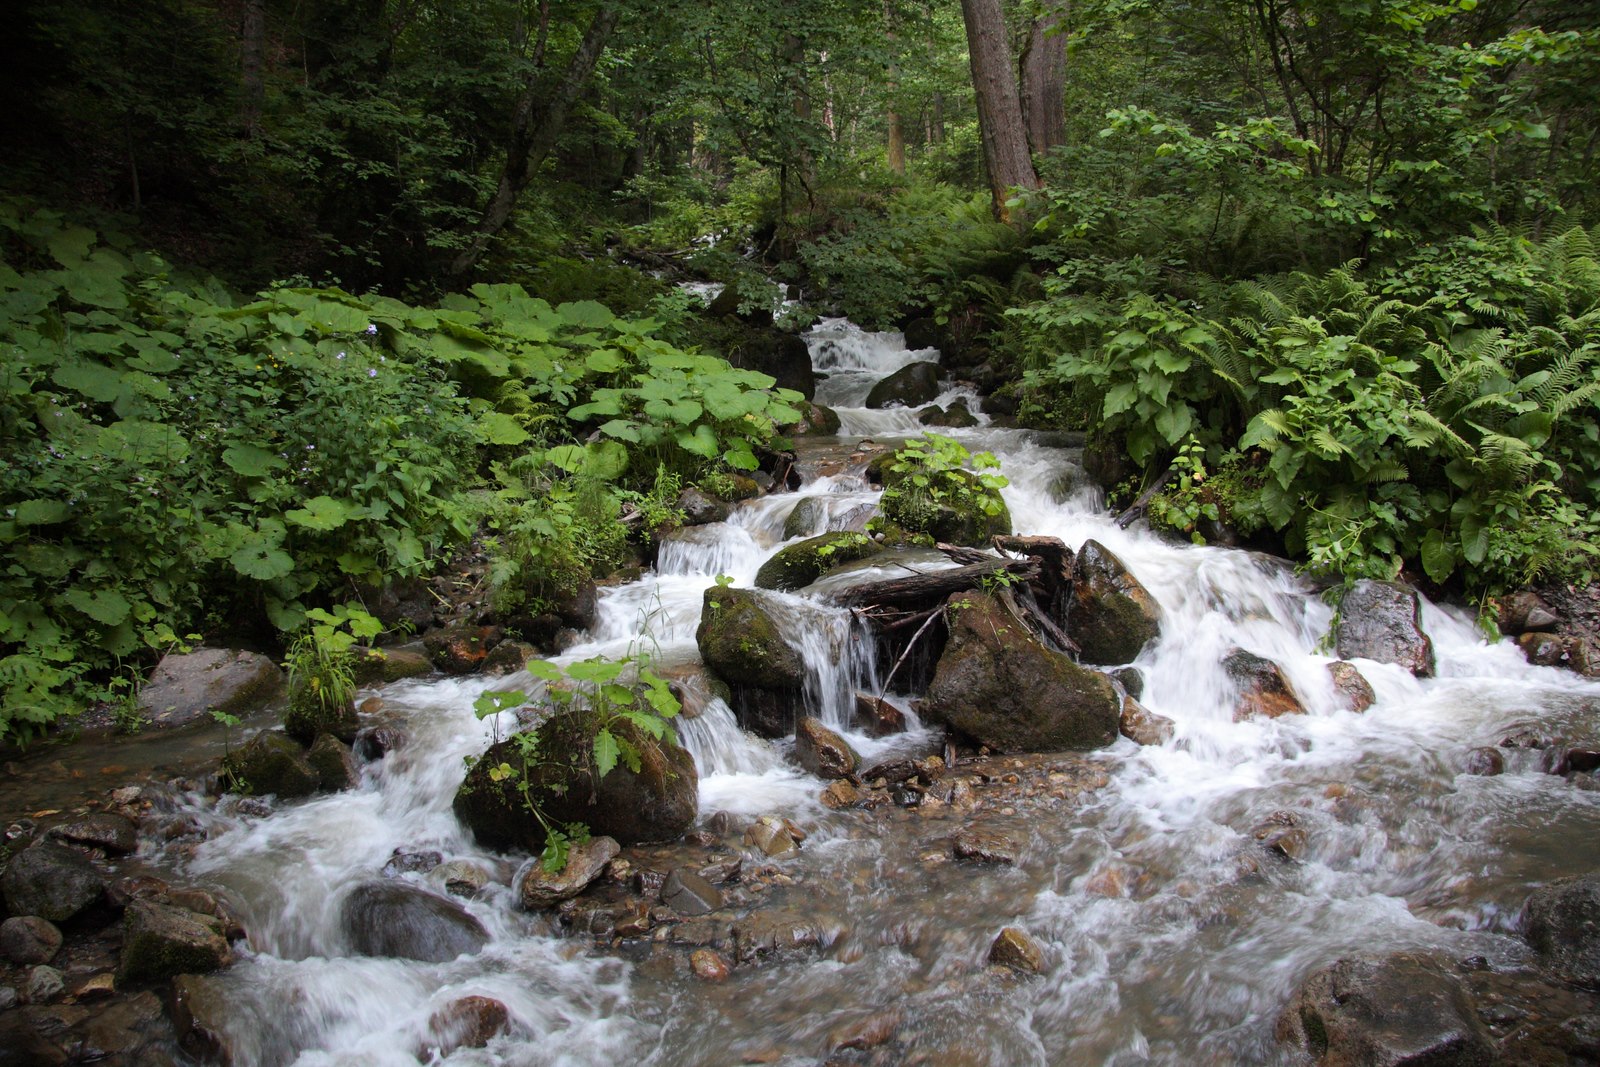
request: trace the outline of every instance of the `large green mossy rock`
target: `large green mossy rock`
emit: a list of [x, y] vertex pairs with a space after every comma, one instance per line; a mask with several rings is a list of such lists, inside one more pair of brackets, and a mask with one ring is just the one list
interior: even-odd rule
[[329, 734], [348, 744], [352, 742], [360, 728], [360, 721], [353, 701], [327, 702], [320, 700], [316, 691], [308, 685], [291, 685], [289, 705], [283, 718], [284, 732], [303, 746], [310, 746], [319, 735]]
[[1069, 610], [1069, 634], [1080, 647], [1082, 661], [1103, 665], [1119, 665], [1134, 661], [1147, 642], [1159, 635], [1162, 616], [1160, 606], [1148, 591], [1131, 573], [1121, 559], [1098, 541], [1088, 540], [1076, 555], [1072, 604]]
[[887, 376], [872, 387], [865, 401], [865, 407], [878, 409], [896, 405], [916, 407], [932, 402], [939, 393], [938, 381], [939, 367], [936, 363], [925, 361], [911, 363]]
[[925, 719], [946, 724], [980, 743], [1000, 750], [1040, 752], [1095, 749], [1115, 742], [1119, 732], [1120, 698], [1108, 676], [1078, 666], [1068, 657], [1043, 646], [994, 599], [978, 592], [954, 594], [946, 604], [951, 631], [921, 709]]
[[321, 778], [310, 762], [302, 746], [282, 732], [264, 731], [253, 738], [242, 748], [225, 757], [223, 764], [224, 780], [231, 786], [259, 795], [273, 794], [282, 799], [310, 796], [321, 788]]
[[771, 612], [770, 594], [763, 591], [714, 586], [705, 591], [700, 625], [695, 635], [703, 663], [730, 686], [730, 705], [741, 727], [767, 738], [787, 737], [804, 708], [805, 665], [800, 653], [785, 641]]
[[[525, 758], [515, 737], [492, 746], [470, 769], [454, 800], [454, 811], [482, 845], [499, 849], [519, 848], [536, 854], [545, 847], [546, 830], [527, 803], [531, 801], [550, 825], [583, 822], [595, 836], [608, 836], [625, 845], [678, 839], [698, 816], [698, 775], [691, 755], [672, 739], [654, 740], [626, 719], [612, 718], [606, 728], [639, 751], [639, 771], [620, 762], [603, 778], [597, 774], [592, 751], [599, 720], [591, 711], [571, 711], [553, 717], [535, 729], [536, 755]], [[513, 775], [496, 780], [491, 773], [503, 764], [512, 768]]]
[[758, 591], [714, 586], [705, 591], [700, 625], [696, 632], [696, 640], [703, 662], [728, 683], [766, 689], [800, 689], [805, 679], [804, 663], [799, 653], [784, 640], [766, 602], [766, 595]]
[[839, 531], [826, 533], [788, 546], [778, 552], [759, 569], [754, 582], [758, 588], [790, 591], [808, 586], [829, 570], [879, 553], [883, 548], [866, 535], [858, 532]]

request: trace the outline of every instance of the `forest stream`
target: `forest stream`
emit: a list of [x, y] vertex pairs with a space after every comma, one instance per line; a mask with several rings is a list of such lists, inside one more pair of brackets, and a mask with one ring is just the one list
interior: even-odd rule
[[[1274, 1035], [1275, 1019], [1308, 974], [1356, 951], [1433, 950], [1490, 972], [1517, 971], [1532, 955], [1516, 927], [1523, 900], [1600, 839], [1600, 795], [1541, 769], [1539, 748], [1504, 748], [1504, 774], [1464, 774], [1469, 751], [1523, 733], [1593, 739], [1600, 686], [1569, 672], [1530, 665], [1511, 642], [1488, 643], [1463, 609], [1425, 603], [1422, 618], [1437, 660], [1436, 676], [1419, 679], [1395, 664], [1357, 661], [1377, 700], [1361, 714], [1347, 709], [1328, 672], [1331, 609], [1285, 561], [1239, 550], [1192, 546], [1114, 523], [1069, 438], [987, 425], [940, 431], [999, 459], [1016, 532], [1108, 546], [1160, 603], [1162, 629], [1137, 657], [1145, 706], [1174, 724], [1166, 742], [1143, 747], [1126, 738], [1088, 755], [971, 758], [948, 771], [973, 781], [942, 800], [834, 810], [819, 801], [826, 783], [796, 767], [788, 747], [744, 733], [719, 698], [677, 726], [700, 774], [700, 857], [744, 865], [709, 917], [593, 936], [575, 931], [574, 912], [531, 914], [517, 908], [506, 858], [477, 846], [451, 810], [465, 762], [513, 726], [509, 712], [480, 721], [472, 708], [485, 679], [427, 677], [376, 691], [408, 743], [364, 767], [357, 790], [269, 808], [190, 793], [172, 800], [206, 835], [197, 849], [144, 841], [139, 860], [172, 880], [209, 887], [233, 902], [250, 937], [236, 965], [209, 980], [227, 1001], [224, 1040], [237, 1067], [416, 1064], [618, 1064], [841, 1063], [1195, 1065], [1299, 1063]], [[699, 663], [695, 635], [705, 590], [724, 574], [742, 588], [783, 544], [784, 523], [799, 500], [815, 498], [813, 534], [842, 526], [880, 493], [864, 480], [861, 441], [892, 445], [924, 431], [911, 408], [867, 409], [866, 390], [891, 371], [939, 353], [906, 350], [902, 337], [827, 319], [807, 334], [823, 403], [843, 420], [837, 440], [799, 440], [800, 489], [741, 503], [729, 519], [668, 538], [654, 573], [602, 591], [599, 623], [556, 662], [649, 650], [665, 669]], [[339, 915], [351, 888], [374, 879], [397, 851], [468, 862], [496, 876], [464, 905], [490, 934], [483, 950], [438, 964], [352, 955]], [[880, 738], [852, 724], [855, 691], [880, 692], [888, 672], [862, 625], [811, 589], [776, 595], [786, 636], [807, 661], [807, 707], [870, 763], [941, 753], [942, 732], [919, 725], [901, 675], [887, 687], [908, 728]], [[1279, 663], [1307, 713], [1235, 722], [1236, 690], [1221, 662], [1236, 647]], [[492, 997], [508, 1008], [509, 1025], [482, 1048], [430, 1049], [430, 1018], [466, 996]], [[730, 925], [755, 919], [805, 930], [789, 951], [744, 955], [728, 948]], [[798, 850], [771, 859], [743, 843], [742, 830], [763, 815], [787, 819], [805, 835]], [[1037, 976], [987, 964], [991, 945], [1004, 927], [1019, 927], [1043, 950]], [[1005, 854], [998, 863], [955, 857], [951, 840], [976, 826]], [[696, 976], [688, 960], [698, 947], [721, 948], [733, 966], [723, 982]], [[626, 850], [634, 870], [683, 862], [683, 846]], [[896, 564], [859, 564], [827, 587], [905, 572]], [[1262, 826], [1296, 830], [1276, 851], [1262, 846]], [[396, 876], [438, 890], [438, 877], [420, 869]], [[535, 689], [525, 672], [493, 686]], [[953, 386], [936, 403], [977, 402]], [[931, 551], [915, 567], [952, 566]]]

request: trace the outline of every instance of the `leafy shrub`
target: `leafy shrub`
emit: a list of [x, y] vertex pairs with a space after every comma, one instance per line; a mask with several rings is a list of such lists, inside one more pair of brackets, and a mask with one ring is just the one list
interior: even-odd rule
[[[1136, 294], [1116, 302], [1082, 296], [1041, 302], [1013, 316], [1038, 350], [1062, 346], [1049, 360], [1035, 356], [1029, 385], [1045, 393], [1065, 390], [1096, 401], [1105, 428], [1124, 437], [1135, 460], [1156, 465], [1178, 453], [1179, 478], [1152, 514], [1188, 533], [1214, 510], [1250, 528], [1272, 528], [1320, 574], [1387, 577], [1414, 561], [1436, 582], [1458, 577], [1471, 589], [1491, 592], [1545, 575], [1585, 576], [1592, 567], [1600, 449], [1600, 274], [1587, 233], [1576, 229], [1539, 247], [1518, 241], [1452, 245], [1445, 258], [1470, 260], [1450, 294], [1412, 301], [1382, 291], [1414, 292], [1439, 277], [1439, 257], [1421, 255], [1373, 283], [1348, 269], [1226, 285], [1199, 283], [1195, 302]], [[1478, 262], [1470, 254], [1499, 248], [1500, 262]]]

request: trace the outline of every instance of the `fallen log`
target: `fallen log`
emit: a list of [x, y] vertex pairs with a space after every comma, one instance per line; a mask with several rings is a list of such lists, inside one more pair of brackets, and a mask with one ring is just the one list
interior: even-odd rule
[[858, 584], [831, 595], [833, 602], [842, 606], [855, 607], [870, 605], [875, 607], [920, 605], [931, 607], [951, 594], [978, 588], [984, 580], [1003, 573], [1010, 575], [1013, 580], [1029, 581], [1039, 576], [1039, 564], [1031, 560], [1006, 560], [991, 558], [982, 562], [936, 572], [915, 574], [901, 578], [886, 579]]

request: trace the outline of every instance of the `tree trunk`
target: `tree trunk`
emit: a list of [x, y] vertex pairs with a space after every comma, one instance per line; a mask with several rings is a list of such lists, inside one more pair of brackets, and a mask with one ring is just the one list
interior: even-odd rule
[[246, 136], [252, 138], [259, 135], [264, 96], [263, 72], [265, 47], [265, 0], [245, 0], [240, 27], [241, 51], [241, 91], [240, 124]]
[[885, 113], [887, 129], [887, 164], [892, 173], [905, 175], [905, 141], [902, 119], [894, 100], [898, 85], [898, 66], [893, 54], [896, 45], [897, 35], [894, 22], [894, 15], [890, 0], [884, 0], [882, 8], [886, 38], [891, 55], [887, 65], [886, 92], [889, 101]]
[[1011, 221], [1007, 201], [1013, 188], [1036, 189], [1040, 186], [1029, 154], [1018, 91], [1008, 47], [1004, 17], [999, 0], [962, 0], [962, 4], [985, 163], [988, 171], [996, 217], [1005, 222]]
[[559, 81], [552, 88], [541, 85], [534, 74], [529, 77], [516, 104], [506, 162], [496, 190], [469, 244], [448, 267], [447, 277], [458, 280], [473, 269], [491, 241], [509, 219], [517, 198], [555, 145], [564, 127], [569, 111], [589, 79], [618, 20], [620, 11], [615, 4], [605, 4], [597, 11]]
[[1046, 0], [1040, 16], [1033, 21], [1020, 63], [1020, 94], [1028, 141], [1034, 156], [1040, 155], [1065, 141], [1064, 97], [1066, 74], [1066, 36], [1063, 32], [1067, 0]]

